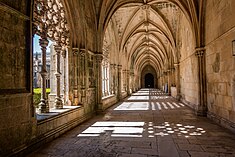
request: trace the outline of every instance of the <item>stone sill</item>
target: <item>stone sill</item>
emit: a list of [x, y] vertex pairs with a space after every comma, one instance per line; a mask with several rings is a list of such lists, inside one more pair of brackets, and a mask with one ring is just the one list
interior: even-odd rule
[[82, 107], [80, 106], [64, 106], [63, 109], [53, 109], [55, 108], [50, 109], [50, 112], [48, 113], [42, 113], [40, 114], [36, 113], [36, 118], [38, 122], [38, 124], [45, 122], [48, 120], [52, 120], [55, 116], [55, 118], [59, 116], [63, 116], [64, 114], [68, 114], [69, 112], [73, 110], [79, 109]]
[[116, 95], [112, 94], [107, 96], [102, 97], [102, 100], [105, 100], [111, 98], [115, 96]]

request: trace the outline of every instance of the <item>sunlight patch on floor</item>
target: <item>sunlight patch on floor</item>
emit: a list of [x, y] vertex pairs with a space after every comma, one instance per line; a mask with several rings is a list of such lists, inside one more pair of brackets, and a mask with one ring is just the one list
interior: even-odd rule
[[123, 102], [123, 103], [114, 109], [115, 110], [149, 110], [149, 102]]
[[123, 122], [109, 121], [107, 121], [102, 122], [97, 122], [92, 125], [82, 132], [81, 134], [77, 135], [78, 137], [91, 136], [100, 136], [103, 134], [107, 134], [113, 137], [142, 137], [142, 136], [144, 129], [143, 127], [145, 123], [143, 122]]

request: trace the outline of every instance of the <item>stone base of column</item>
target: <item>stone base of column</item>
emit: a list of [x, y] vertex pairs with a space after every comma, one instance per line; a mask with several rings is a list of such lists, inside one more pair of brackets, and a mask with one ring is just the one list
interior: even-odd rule
[[75, 97], [73, 99], [73, 106], [77, 106], [79, 104], [78, 99], [79, 98]]
[[78, 105], [78, 90], [77, 89], [73, 89], [73, 104], [71, 105], [76, 106]]
[[61, 99], [57, 97], [56, 96], [55, 103], [55, 108], [58, 109], [62, 109], [63, 107], [63, 103]]
[[206, 117], [207, 115], [207, 109], [208, 108], [199, 106], [196, 111], [196, 115], [199, 116], [201, 116]]
[[179, 102], [181, 99], [181, 95], [179, 94], [177, 94], [176, 98]]
[[49, 111], [49, 107], [48, 103], [44, 100], [41, 100], [40, 104], [39, 102], [39, 107], [38, 112], [39, 114], [44, 113], [48, 113]]
[[49, 108], [53, 108], [55, 104], [55, 100], [56, 94], [51, 92], [48, 96], [48, 102]]
[[123, 100], [122, 96], [118, 96], [118, 101], [122, 101]]
[[103, 105], [104, 104], [100, 103], [98, 105], [97, 103], [96, 112], [95, 110], [96, 114], [101, 114], [103, 111], [102, 107]]

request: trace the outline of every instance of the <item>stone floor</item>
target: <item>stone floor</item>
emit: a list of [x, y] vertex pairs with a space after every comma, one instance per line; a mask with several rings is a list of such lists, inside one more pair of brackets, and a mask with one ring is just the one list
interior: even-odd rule
[[100, 115], [88, 121], [68, 132], [29, 155], [29, 157], [63, 156], [66, 157], [159, 157], [190, 157], [235, 157], [235, 135], [215, 124], [205, 117], [198, 117], [194, 115], [193, 111], [186, 106], [171, 97], [165, 95], [158, 90], [150, 89], [142, 89], [122, 102], [115, 105], [102, 115]]

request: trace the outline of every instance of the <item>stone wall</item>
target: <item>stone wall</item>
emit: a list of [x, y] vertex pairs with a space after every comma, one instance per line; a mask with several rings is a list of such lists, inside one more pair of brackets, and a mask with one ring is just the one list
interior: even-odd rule
[[110, 96], [102, 98], [102, 109], [103, 111], [113, 105], [118, 102], [117, 97], [114, 95], [110, 95]]
[[[59, 113], [58, 115], [53, 115], [53, 113], [47, 113], [43, 116], [49, 116], [51, 117], [41, 120], [37, 120], [32, 100], [33, 91], [32, 90], [32, 71], [33, 67], [32, 60], [32, 40], [31, 13], [32, 5], [30, 0], [13, 0], [15, 1], [2, 0], [0, 3], [0, 29], [1, 33], [0, 40], [0, 61], [1, 65], [0, 72], [0, 139], [0, 156], [24, 155], [25, 151], [32, 151], [32, 148], [36, 148], [42, 144], [49, 141], [91, 117], [94, 113], [95, 107], [96, 94], [94, 80], [92, 85], [90, 82], [90, 77], [96, 78], [94, 75], [90, 76], [88, 68], [84, 69], [86, 70], [86, 87], [83, 93], [85, 103], [81, 106], [66, 112]], [[86, 67], [94, 68], [96, 66], [87, 66]]]
[[232, 56], [232, 41], [235, 40], [235, 14], [234, 10], [235, 6], [235, 0], [211, 1], [207, 1], [206, 12], [206, 23], [205, 27], [206, 33], [206, 61], [207, 83], [207, 101], [209, 113], [209, 116], [214, 119], [219, 123], [225, 126], [231, 128], [233, 125], [233, 129], [235, 132], [235, 105], [234, 98], [235, 96], [234, 91], [235, 89], [233, 85], [234, 84], [235, 68], [235, 56]]
[[187, 19], [182, 14], [181, 21], [179, 27], [179, 42], [180, 62], [180, 91], [182, 100], [193, 108], [195, 108], [198, 103], [198, 65], [197, 58], [195, 55], [195, 42], [193, 37], [192, 30]]
[[0, 6], [0, 33], [1, 31], [0, 40], [0, 61], [1, 65], [0, 72], [0, 142], [0, 156], [6, 156], [6, 154], [10, 154], [16, 152], [22, 148], [27, 143], [31, 140], [35, 133], [33, 129], [36, 125], [35, 122], [34, 111], [32, 105], [32, 83], [31, 62], [32, 64], [31, 45], [32, 35], [30, 31], [31, 30], [30, 21], [30, 14], [31, 2], [30, 0], [12, 1], [2, 0]]

